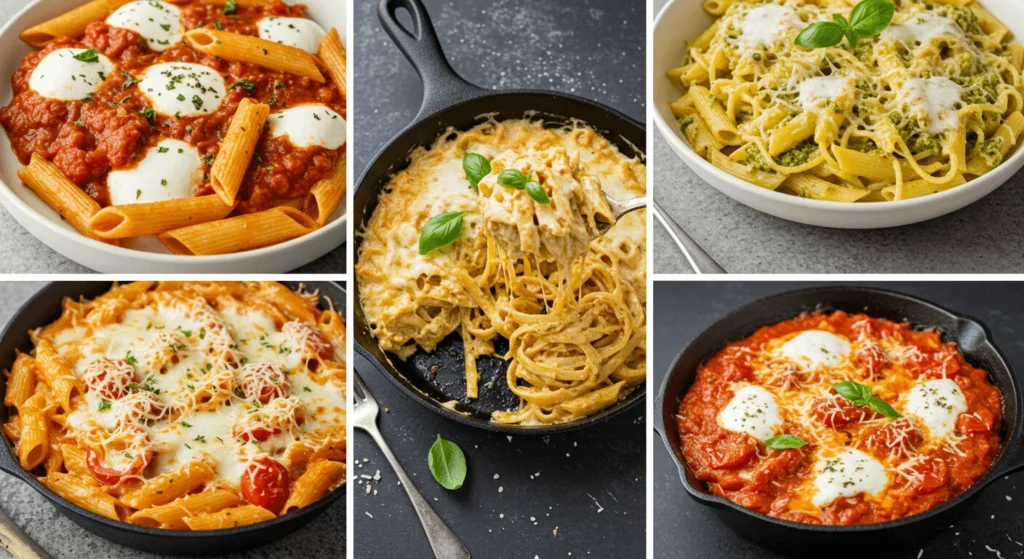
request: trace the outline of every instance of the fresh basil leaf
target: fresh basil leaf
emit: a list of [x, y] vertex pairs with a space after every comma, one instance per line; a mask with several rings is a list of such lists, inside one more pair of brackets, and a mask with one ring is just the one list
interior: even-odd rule
[[840, 395], [849, 400], [859, 407], [867, 404], [873, 395], [871, 388], [865, 385], [852, 381], [843, 381], [832, 386]]
[[895, 6], [891, 0], [864, 0], [853, 8], [850, 17], [850, 25], [860, 37], [877, 37], [892, 21], [895, 11]]
[[460, 235], [463, 225], [463, 212], [447, 212], [430, 218], [422, 227], [419, 245], [419, 251], [421, 255], [425, 255], [434, 250], [454, 242]]
[[798, 46], [811, 49], [830, 47], [837, 45], [841, 42], [845, 34], [844, 29], [836, 23], [832, 22], [816, 22], [803, 30], [798, 36], [795, 41]]
[[436, 481], [445, 488], [449, 490], [456, 490], [462, 487], [467, 473], [467, 466], [465, 456], [460, 447], [453, 442], [445, 439], [438, 435], [437, 439], [429, 450], [428, 457], [429, 468]]
[[517, 169], [505, 169], [499, 173], [497, 181], [499, 185], [519, 190], [524, 189], [526, 184], [529, 180], [527, 176]]
[[491, 173], [491, 166], [487, 158], [479, 154], [467, 152], [464, 156], [462, 164], [466, 177], [474, 188], [478, 188], [479, 181]]
[[836, 24], [842, 28], [845, 35], [851, 46], [852, 47], [856, 47], [859, 37], [858, 33], [854, 29], [848, 20], [846, 20], [841, 14], [833, 14], [833, 18]]
[[525, 188], [530, 197], [540, 204], [550, 204], [550, 199], [542, 185], [535, 181], [530, 181], [526, 183]]
[[226, 4], [223, 10], [223, 14], [227, 15], [237, 12], [237, 4], [236, 0], [227, 0]]
[[873, 396], [868, 400], [867, 405], [880, 414], [892, 418], [901, 418], [904, 416], [897, 411], [889, 404], [877, 396]]
[[89, 49], [72, 56], [77, 60], [87, 62], [98, 62], [99, 53], [97, 49]]
[[780, 450], [789, 449], [797, 449], [806, 445], [807, 443], [799, 437], [791, 434], [785, 434], [770, 438], [764, 441], [768, 448]]

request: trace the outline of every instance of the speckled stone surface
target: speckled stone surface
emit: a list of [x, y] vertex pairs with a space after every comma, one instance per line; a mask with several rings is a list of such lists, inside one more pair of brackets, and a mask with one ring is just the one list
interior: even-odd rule
[[[47, 501], [22, 481], [0, 471], [0, 508], [57, 559], [101, 558], [106, 559], [136, 559], [166, 557], [159, 555], [145, 553], [116, 544], [92, 534], [63, 516]], [[233, 559], [283, 559], [298, 558], [341, 559], [345, 558], [345, 508], [343, 500], [331, 507], [321, 516], [295, 533], [265, 546], [227, 556]], [[38, 282], [6, 282], [0, 282], [0, 323], [5, 325], [19, 307], [45, 284]], [[0, 548], [0, 559], [9, 558], [8, 554]]]
[[[1024, 273], [1024, 175], [1019, 174], [987, 197], [961, 211], [923, 223], [899, 228], [860, 231], [820, 228], [790, 222], [753, 210], [720, 193], [689, 170], [656, 130], [652, 159], [654, 163], [653, 186], [656, 199], [691, 237], [729, 273]], [[679, 249], [656, 221], [654, 273], [691, 273]], [[656, 14], [668, 0], [654, 0]]]
[[[964, 516], [955, 524], [922, 545], [909, 550], [894, 551], [895, 545], [853, 550], [830, 549], [806, 557], [902, 559], [1024, 558], [1024, 476], [1018, 473], [995, 481], [981, 492], [978, 499], [966, 505]], [[659, 435], [654, 433], [654, 558], [659, 559], [693, 558], [706, 559], [781, 559], [792, 556], [769, 550], [738, 536], [720, 520], [712, 510], [689, 497], [681, 484], [678, 471]], [[649, 381], [658, 389], [674, 359], [698, 334], [735, 309], [764, 296], [814, 285], [829, 285], [824, 282], [746, 282], [658, 281], [654, 289], [654, 368]], [[1020, 296], [1024, 283], [897, 282], [884, 284], [861, 282], [848, 283], [874, 285], [920, 297], [959, 313], [972, 316], [986, 325], [1020, 380], [1024, 380], [1024, 343], [1020, 318], [1024, 313], [1024, 300]]]
[[[410, 475], [429, 501], [469, 547], [474, 557], [498, 558], [549, 557], [644, 557], [644, 411], [639, 408], [584, 430], [559, 436], [514, 438], [467, 428], [434, 414], [407, 398], [357, 355], [356, 366], [389, 414], [382, 413], [380, 427]], [[452, 66], [472, 83], [485, 87], [554, 89], [594, 99], [642, 121], [645, 117], [645, 2], [634, 0], [574, 0], [566, 3], [543, 0], [487, 0], [459, 2], [424, 0]], [[375, 0], [355, 3], [356, 176], [360, 176], [376, 152], [416, 116], [422, 97], [422, 85], [415, 72], [379, 25]], [[385, 460], [367, 436], [357, 432], [352, 458], [361, 464], [352, 474], [374, 476], [379, 469], [381, 480], [362, 480], [353, 486], [356, 557], [432, 557], [409, 502]], [[432, 479], [425, 456], [438, 433], [459, 443], [467, 455], [470, 473], [464, 488], [456, 492], [445, 491]]]
[[[64, 257], [44, 244], [26, 230], [4, 209], [0, 209], [0, 252], [3, 256], [3, 273], [91, 273], [92, 270]], [[346, 272], [346, 250], [344, 243], [324, 256], [308, 264], [293, 271], [293, 273], [316, 274], [342, 274]], [[30, 0], [0, 0], [0, 28], [15, 14], [30, 2]], [[10, 83], [10, 76], [0, 76], [1, 87], [9, 91]]]

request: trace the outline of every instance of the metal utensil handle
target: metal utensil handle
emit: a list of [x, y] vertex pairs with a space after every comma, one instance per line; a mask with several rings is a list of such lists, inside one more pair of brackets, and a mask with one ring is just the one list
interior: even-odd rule
[[686, 258], [692, 269], [698, 274], [723, 274], [727, 272], [712, 258], [680, 227], [674, 221], [656, 201], [652, 201], [655, 216], [666, 228]]
[[470, 559], [470, 551], [448, 527], [430, 506], [426, 500], [414, 485], [378, 430], [375, 426], [371, 429], [363, 428], [372, 437], [393, 468], [413, 505], [437, 559]]
[[0, 510], [0, 546], [8, 552], [16, 559], [54, 559], [51, 555], [25, 533], [4, 511]]
[[643, 196], [621, 201], [615, 201], [611, 208], [617, 221], [627, 214], [647, 207], [647, 197]]

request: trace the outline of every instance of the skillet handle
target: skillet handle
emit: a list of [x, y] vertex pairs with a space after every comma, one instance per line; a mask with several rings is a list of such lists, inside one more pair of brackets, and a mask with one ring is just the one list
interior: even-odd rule
[[29, 537], [4, 511], [0, 509], [0, 547], [7, 551], [16, 559], [52, 559], [54, 558], [36, 542]]
[[[433, 114], [444, 108], [481, 96], [487, 91], [470, 83], [457, 74], [445, 56], [430, 18], [421, 0], [380, 0], [378, 8], [378, 17], [385, 30], [419, 74], [424, 86], [424, 97], [417, 119]], [[397, 19], [398, 8], [405, 8], [412, 16], [414, 29], [408, 31]]]
[[1024, 391], [1020, 391], [1017, 398], [1017, 406], [1016, 431], [1013, 439], [1007, 443], [1006, 452], [994, 470], [997, 474], [991, 478], [994, 480], [1016, 472], [1024, 471]]

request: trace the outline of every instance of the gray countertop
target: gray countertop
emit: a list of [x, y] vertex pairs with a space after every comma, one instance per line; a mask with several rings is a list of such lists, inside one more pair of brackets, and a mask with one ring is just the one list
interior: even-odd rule
[[[963, 516], [929, 540], [911, 549], [900, 549], [894, 540], [893, 545], [856, 550], [855, 556], [888, 559], [1024, 558], [1024, 518], [1020, 504], [1024, 499], [1024, 474], [1018, 473], [995, 481], [979, 493], [979, 498], [963, 507]], [[724, 524], [710, 508], [689, 497], [681, 484], [678, 471], [660, 436], [655, 433], [653, 486], [654, 504], [654, 557], [658, 559], [682, 558], [717, 559], [783, 559], [794, 556], [765, 548], [740, 537]], [[676, 355], [700, 333], [730, 312], [761, 297], [808, 286], [829, 284], [821, 282], [750, 282], [660, 281], [655, 283], [654, 300], [657, 310], [654, 319], [654, 370], [649, 378], [652, 386], [659, 387]], [[980, 283], [936, 282], [874, 284], [854, 282], [893, 290], [924, 298], [959, 313], [970, 315], [984, 323], [1020, 379], [1024, 364], [1024, 343], [1020, 335], [1020, 317], [1024, 311], [1024, 301], [1019, 296], [1021, 284], [1005, 282]], [[809, 554], [805, 557], [847, 557], [844, 549], [830, 549], [827, 553]]]
[[[860, 231], [820, 228], [790, 222], [753, 210], [720, 193], [697, 176], [675, 155], [656, 130], [653, 151], [655, 197], [677, 223], [729, 273], [1020, 273], [1024, 270], [1024, 176], [1020, 174], [981, 201], [952, 214], [919, 224], [891, 229]], [[654, 223], [655, 273], [691, 273], [681, 253], [659, 222]], [[668, 0], [655, 0], [655, 14]]]
[[[91, 273], [92, 270], [66, 258], [50, 248], [32, 235], [13, 219], [14, 218], [4, 208], [0, 212], [0, 252], [3, 256], [3, 272], [8, 273], [28, 274], [33, 273]], [[294, 273], [315, 274], [341, 274], [346, 272], [346, 252], [345, 243], [324, 256], [308, 264], [293, 271]], [[14, 15], [32, 0], [0, 0], [0, 27]], [[0, 76], [4, 88], [10, 88], [10, 76]]]
[[[86, 557], [110, 559], [154, 559], [165, 556], [146, 553], [118, 545], [86, 531], [63, 516], [47, 501], [22, 481], [0, 472], [0, 508], [57, 559], [80, 559]], [[346, 534], [345, 505], [336, 503], [320, 517], [296, 532], [270, 544], [251, 550], [226, 556], [234, 559], [285, 559], [296, 558], [341, 559], [345, 557]], [[38, 282], [0, 282], [0, 325], [6, 324], [21, 305], [45, 284]], [[0, 559], [11, 557], [0, 547]], [[10, 364], [0, 364], [1, 369]]]

